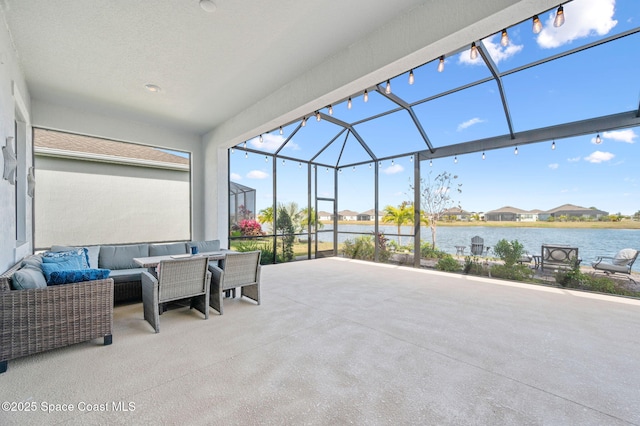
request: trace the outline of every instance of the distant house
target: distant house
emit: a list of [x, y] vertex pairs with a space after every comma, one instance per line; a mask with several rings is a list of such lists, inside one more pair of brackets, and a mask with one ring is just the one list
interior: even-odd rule
[[358, 217], [358, 213], [354, 211], [348, 210], [343, 210], [339, 212], [338, 213], [338, 220], [345, 221], [356, 221]]
[[442, 212], [441, 218], [446, 219], [452, 219], [458, 221], [470, 221], [471, 213], [460, 208], [450, 208]]
[[569, 218], [573, 217], [582, 218], [580, 217], [596, 220], [604, 216], [609, 216], [608, 212], [596, 209], [587, 208], [570, 204], [565, 204], [540, 214], [540, 220], [546, 220], [550, 217], [557, 219], [564, 216], [564, 217]]
[[332, 213], [331, 213], [324, 211], [319, 211], [318, 214], [318, 220], [323, 221], [327, 221], [332, 220]]
[[[357, 215], [357, 220], [360, 221], [374, 221], [375, 219], [375, 211], [374, 209], [370, 209]], [[379, 211], [377, 212], [378, 220], [382, 220], [384, 213]]]
[[485, 213], [484, 216], [486, 221], [507, 221], [526, 222], [530, 222], [538, 220], [538, 213], [535, 211], [528, 211], [513, 207], [509, 206], [504, 206], [504, 207], [491, 211]]

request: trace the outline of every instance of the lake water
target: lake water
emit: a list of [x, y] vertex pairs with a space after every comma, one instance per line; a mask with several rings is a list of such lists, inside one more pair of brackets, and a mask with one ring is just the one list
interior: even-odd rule
[[[475, 227], [450, 227], [442, 226], [437, 228], [437, 248], [452, 254], [456, 253], [456, 245], [466, 245], [465, 255], [470, 253], [471, 238], [477, 235], [483, 238], [485, 246], [493, 247], [499, 240], [504, 239], [509, 241], [518, 240], [530, 254], [540, 254], [542, 244], [558, 244], [574, 246], [579, 248], [579, 253], [583, 265], [589, 265], [600, 255], [613, 256], [619, 250], [625, 248], [640, 249], [640, 230], [608, 229], [577, 229], [555, 228], [519, 228]], [[359, 232], [365, 234], [373, 233], [374, 225], [357, 225], [339, 225], [338, 230], [346, 232]], [[421, 242], [431, 242], [431, 230], [427, 227], [423, 227], [421, 231]], [[379, 230], [386, 234], [397, 234], [397, 226], [380, 225]], [[340, 233], [338, 237], [340, 243], [348, 239], [353, 239], [358, 236]], [[403, 246], [412, 242], [412, 237], [401, 237]], [[412, 227], [402, 227], [402, 234], [409, 234], [413, 232]], [[632, 270], [640, 272], [640, 261], [636, 261]], [[331, 229], [330, 225], [325, 225], [324, 230]], [[397, 237], [388, 237], [397, 241]]]

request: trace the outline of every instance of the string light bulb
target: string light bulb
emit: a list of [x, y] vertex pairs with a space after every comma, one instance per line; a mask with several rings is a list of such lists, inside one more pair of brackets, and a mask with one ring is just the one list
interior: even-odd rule
[[284, 167], [285, 163], [285, 159], [282, 159], [282, 164]]
[[486, 156], [485, 157], [485, 152], [483, 152], [482, 155], [482, 160], [485, 160]]
[[534, 34], [538, 34], [541, 32], [542, 28], [542, 24], [538, 16], [539, 15], [534, 15], [534, 17], [532, 19], [532, 30]]
[[595, 143], [597, 144], [601, 144], [602, 142], [602, 140], [599, 134], [600, 133], [598, 133], [595, 139]]
[[245, 159], [249, 158], [248, 157], [248, 152], [245, 152]]
[[259, 142], [262, 143], [263, 143], [263, 136], [261, 133], [259, 137]]
[[316, 119], [319, 123], [321, 120], [321, 116], [319, 111], [316, 111]]
[[409, 75], [408, 81], [409, 85], [413, 85], [415, 81], [415, 79], [413, 69], [411, 69]]
[[554, 150], [556, 149], [555, 139], [552, 143], [551, 149]]
[[454, 164], [457, 164], [458, 160], [456, 155], [454, 158]]
[[506, 29], [503, 29], [501, 35], [501, 39], [500, 44], [504, 47], [506, 47], [509, 43], [509, 39], [508, 34]]
[[387, 80], [386, 83], [385, 92], [386, 94], [390, 94], [391, 93], [391, 89], [390, 80]]
[[431, 168], [433, 165], [433, 163], [431, 159], [429, 165]]
[[514, 155], [518, 155], [518, 147], [516, 146], [514, 151]]
[[231, 154], [234, 154], [234, 147], [231, 147]]
[[352, 100], [350, 96], [348, 99], [348, 101], [347, 105], [348, 109], [351, 109], [352, 107]]
[[562, 5], [560, 5], [557, 10], [555, 19], [554, 20], [554, 27], [559, 27], [563, 25], [565, 21], [564, 11]]
[[265, 155], [265, 162], [268, 162], [268, 156]]
[[244, 141], [243, 147], [245, 150], [247, 146], [247, 142], [245, 141]]
[[410, 161], [412, 164], [413, 160], [413, 156], [410, 156]]
[[445, 57], [443, 54], [439, 59], [439, 63], [437, 69], [438, 72], [443, 72], [444, 68], [445, 61]]
[[368, 102], [369, 98], [368, 90], [366, 88], [363, 95], [363, 100], [364, 102]]
[[369, 164], [369, 169], [373, 168], [372, 167], [372, 165], [370, 162]]
[[470, 59], [473, 60], [477, 59], [478, 55], [478, 50], [475, 42], [472, 42], [470, 53]]
[[299, 168], [303, 167], [302, 166], [301, 162], [299, 162]]
[[333, 109], [331, 103], [328, 107], [328, 111], [329, 115], [333, 115]]
[[356, 170], [356, 168], [354, 165], [353, 167], [353, 172], [357, 171]]
[[283, 133], [283, 129], [281, 125], [279, 128], [279, 134], [282, 135]]

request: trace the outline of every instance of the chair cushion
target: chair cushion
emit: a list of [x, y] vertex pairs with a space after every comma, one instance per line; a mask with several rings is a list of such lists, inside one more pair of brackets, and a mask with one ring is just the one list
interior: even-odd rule
[[98, 262], [99, 256], [100, 246], [92, 246], [78, 247], [57, 245], [53, 245], [50, 250], [52, 252], [59, 252], [68, 251], [80, 248], [84, 248], [87, 249], [88, 256], [88, 260], [89, 268], [98, 268]]
[[153, 244], [149, 246], [149, 256], [160, 256], [182, 254], [187, 254], [187, 243], [172, 243], [170, 244]]
[[637, 251], [633, 249], [627, 248], [628, 249], [623, 249], [618, 252], [614, 257], [612, 262], [614, 265], [623, 266], [628, 264], [636, 255]]
[[89, 267], [88, 250], [84, 248], [78, 248], [67, 251], [57, 252], [53, 252], [49, 251], [44, 253], [42, 256], [43, 264], [50, 263], [55, 263], [64, 262], [68, 263], [73, 262], [78, 262], [76, 267], [65, 268], [68, 269], [88, 269]]
[[142, 272], [148, 270], [144, 268], [132, 268], [130, 269], [111, 270], [109, 277], [113, 279], [115, 284], [116, 283], [135, 281], [141, 281]]
[[114, 270], [121, 269], [134, 269], [139, 267], [133, 260], [133, 258], [140, 257], [149, 257], [149, 244], [136, 244], [134, 245], [110, 246], [101, 246], [99, 256], [99, 267], [101, 268]]
[[47, 286], [45, 278], [40, 268], [31, 265], [27, 265], [12, 274], [11, 280], [12, 286], [14, 290], [44, 288]]
[[194, 246], [198, 248], [198, 252], [203, 253], [213, 252], [220, 251], [220, 240], [210, 240], [206, 241], [194, 241], [187, 243], [189, 245], [189, 249]]
[[51, 272], [50, 278], [47, 282], [47, 285], [57, 285], [104, 279], [109, 277], [110, 270], [106, 269], [81, 269], [79, 270], [64, 270]]

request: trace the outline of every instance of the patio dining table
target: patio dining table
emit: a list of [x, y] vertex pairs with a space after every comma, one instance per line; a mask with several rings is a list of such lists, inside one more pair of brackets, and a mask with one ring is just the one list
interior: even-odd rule
[[193, 254], [168, 255], [133, 258], [134, 262], [142, 267], [149, 268], [154, 268], [159, 265], [161, 261], [168, 260], [183, 259], [197, 257], [208, 257], [210, 261], [216, 261], [224, 259], [225, 255], [228, 253], [233, 253], [233, 250], [220, 250], [222, 251], [205, 252]]

